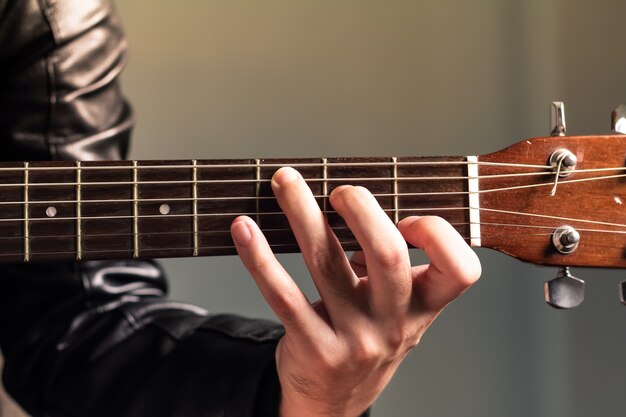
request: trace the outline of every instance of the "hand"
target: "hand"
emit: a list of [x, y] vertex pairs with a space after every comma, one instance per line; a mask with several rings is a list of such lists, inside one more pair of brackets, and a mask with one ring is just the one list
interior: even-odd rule
[[[261, 231], [251, 219], [242, 216], [234, 220], [231, 231], [239, 254], [270, 306], [284, 325], [286, 332], [276, 349], [277, 369], [282, 391], [280, 411], [282, 417], [335, 416], [347, 417], [359, 415], [371, 405], [389, 381], [407, 352], [418, 343], [425, 330], [444, 307], [474, 283], [480, 275], [480, 263], [474, 253], [450, 224], [437, 217], [412, 217], [404, 219], [396, 228], [369, 191], [362, 187], [340, 186], [331, 193], [330, 203], [343, 218], [363, 249], [348, 260], [303, 178], [293, 168], [281, 168], [273, 177], [272, 186], [278, 202], [288, 218], [307, 266], [321, 297], [321, 301], [311, 304], [276, 259]], [[431, 261], [429, 265], [411, 267], [405, 239], [416, 247], [423, 249]]]

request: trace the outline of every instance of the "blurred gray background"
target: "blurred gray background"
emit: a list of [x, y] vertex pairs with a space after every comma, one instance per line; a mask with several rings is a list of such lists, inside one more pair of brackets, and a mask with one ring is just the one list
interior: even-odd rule
[[[626, 3], [622, 0], [495, 0], [381, 1], [359, 0], [263, 0], [181, 0], [168, 2], [117, 1], [131, 44], [131, 59], [123, 78], [123, 87], [134, 106], [138, 120], [131, 157], [141, 159], [339, 156], [472, 155], [492, 152], [525, 138], [549, 134], [549, 102], [564, 99], [569, 134], [608, 133], [611, 109], [626, 99]], [[374, 407], [376, 416], [597, 416], [624, 415], [626, 326], [626, 308], [618, 303], [617, 283], [626, 277], [621, 270], [573, 270], [589, 284], [585, 304], [573, 311], [555, 311], [544, 304], [542, 282], [555, 276], [556, 269], [535, 267], [487, 250], [478, 250], [484, 270], [482, 279], [470, 292], [448, 308], [427, 333]], [[237, 258], [166, 259], [174, 298], [196, 303], [216, 312], [233, 312], [253, 316], [274, 317]], [[314, 290], [298, 255], [280, 256], [309, 295]]]
[[[440, 0], [436, 1], [294, 0], [181, 0], [174, 2], [117, 1], [131, 44], [131, 59], [122, 83], [135, 108], [138, 121], [132, 158], [234, 158], [286, 156], [399, 155], [460, 155], [489, 153], [525, 138], [549, 134], [549, 103], [554, 99], [565, 100], [569, 134], [607, 133], [612, 108], [626, 100], [626, 1], [536, 0]], [[479, 250], [485, 270], [481, 281], [438, 319], [375, 406], [378, 416], [588, 416], [621, 415], [626, 385], [626, 308], [618, 303], [617, 282], [626, 277], [622, 271], [573, 270], [588, 281], [587, 301], [576, 311], [555, 311], [544, 304], [542, 284], [557, 270], [530, 266], [487, 250]], [[214, 311], [273, 317], [251, 279], [236, 258], [165, 260], [171, 278], [173, 297], [194, 302]], [[310, 295], [314, 291], [298, 255], [280, 257]]]

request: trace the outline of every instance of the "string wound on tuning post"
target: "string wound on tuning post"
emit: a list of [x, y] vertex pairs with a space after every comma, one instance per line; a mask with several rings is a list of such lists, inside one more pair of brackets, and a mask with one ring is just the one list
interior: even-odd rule
[[565, 177], [571, 174], [575, 170], [577, 159], [575, 155], [570, 151], [566, 149], [559, 149], [552, 153], [549, 159], [549, 163], [555, 171], [555, 177], [553, 186], [550, 193], [551, 197], [555, 195], [556, 193], [560, 177]]
[[552, 188], [550, 194], [551, 197], [555, 195], [557, 190], [561, 169], [563, 162], [564, 157], [560, 157], [558, 161], [558, 164], [556, 170], [554, 183]]

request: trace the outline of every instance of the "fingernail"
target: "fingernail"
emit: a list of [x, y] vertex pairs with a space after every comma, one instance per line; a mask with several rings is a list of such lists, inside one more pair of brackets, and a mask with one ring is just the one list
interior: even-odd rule
[[401, 224], [402, 226], [403, 227], [408, 227], [418, 220], [419, 220], [420, 216], [416, 216], [414, 215], [402, 219], [399, 221], [398, 226], [399, 228]]
[[296, 180], [300, 178], [300, 174], [294, 169], [290, 167], [284, 167], [275, 172], [272, 178], [276, 185], [280, 186]]
[[336, 187], [331, 191], [330, 196], [329, 196], [331, 200], [335, 200], [339, 194], [340, 194], [345, 190], [352, 187], [351, 185], [343, 184], [345, 185], [340, 185]]
[[234, 241], [236, 245], [241, 246], [245, 245], [249, 243], [252, 237], [251, 231], [249, 226], [245, 218], [238, 218], [233, 221], [231, 228], [231, 234]]

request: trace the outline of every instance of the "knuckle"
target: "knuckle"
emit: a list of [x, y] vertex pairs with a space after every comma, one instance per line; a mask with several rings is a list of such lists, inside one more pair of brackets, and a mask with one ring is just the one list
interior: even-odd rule
[[383, 350], [382, 350], [379, 342], [370, 337], [363, 338], [360, 338], [357, 344], [352, 350], [352, 359], [354, 364], [359, 367], [372, 365], [380, 361], [383, 356]]
[[459, 287], [459, 294], [473, 285], [480, 277], [482, 270], [478, 257], [471, 248], [466, 247], [465, 252], [459, 254], [456, 258], [456, 263], [450, 268], [450, 278], [456, 282]]
[[391, 269], [404, 264], [407, 262], [407, 248], [406, 243], [393, 241], [391, 242], [380, 242], [374, 246], [373, 251], [374, 251], [374, 255], [378, 263], [384, 268]]
[[250, 273], [254, 276], [261, 276], [265, 274], [270, 268], [271, 260], [266, 256], [256, 256], [246, 264], [246, 267]]
[[295, 324], [298, 311], [297, 303], [295, 301], [298, 295], [288, 290], [284, 290], [280, 292], [275, 292], [270, 296], [274, 299], [270, 301], [275, 310], [276, 314], [280, 317], [284, 325]]
[[404, 355], [410, 348], [414, 347], [418, 342], [413, 340], [415, 340], [415, 334], [406, 327], [408, 326], [400, 325], [393, 329], [387, 336], [387, 345], [389, 350], [392, 357], [396, 357]]
[[328, 350], [318, 351], [318, 368], [319, 372], [326, 376], [331, 376], [343, 370], [343, 366], [346, 362], [342, 355], [338, 353], [333, 349], [326, 349]]
[[461, 272], [460, 279], [461, 284], [467, 287], [472, 286], [480, 277], [482, 272], [482, 268], [479, 259], [473, 251], [469, 250], [469, 255], [467, 256], [467, 260], [464, 264]]

